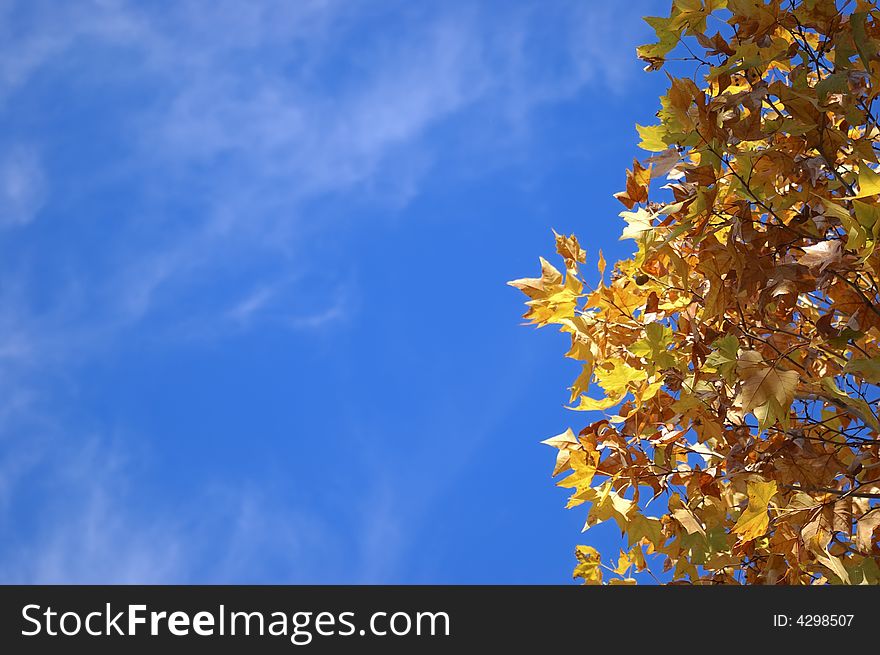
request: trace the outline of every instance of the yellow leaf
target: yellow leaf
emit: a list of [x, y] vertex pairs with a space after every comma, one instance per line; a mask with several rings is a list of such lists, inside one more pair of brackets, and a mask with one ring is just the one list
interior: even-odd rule
[[591, 500], [592, 504], [584, 527], [584, 531], [593, 526], [613, 518], [623, 530], [624, 529], [634, 506], [633, 502], [621, 496], [613, 489], [610, 480], [593, 489], [587, 500]]
[[620, 395], [626, 393], [631, 383], [646, 380], [648, 374], [643, 370], [637, 369], [626, 364], [620, 361], [612, 361], [610, 369], [599, 366], [593, 371], [600, 386], [610, 395]]
[[571, 393], [569, 403], [573, 403], [578, 396], [584, 393], [588, 390], [592, 376], [593, 366], [589, 362], [583, 365], [581, 373], [575, 380], [570, 388]]
[[596, 584], [601, 584], [602, 580], [601, 560], [598, 552], [595, 548], [584, 545], [577, 545], [575, 551], [575, 553], [578, 563], [573, 572], [573, 578], [582, 578], [585, 585]]
[[842, 584], [850, 584], [850, 580], [849, 575], [842, 562], [839, 558], [832, 555], [826, 550], [819, 550], [814, 548], [813, 551], [819, 562], [832, 571]]
[[569, 454], [569, 464], [574, 472], [557, 482], [557, 486], [564, 488], [575, 489], [574, 493], [569, 500], [569, 507], [577, 506], [589, 499], [582, 494], [591, 490], [590, 485], [595, 474], [599, 458], [599, 453], [594, 451], [588, 453], [581, 450], [571, 450]]
[[583, 395], [582, 395], [577, 406], [568, 408], [577, 411], [599, 411], [607, 409], [621, 402], [623, 396], [610, 396], [600, 399], [596, 399]]
[[557, 252], [565, 259], [567, 263], [584, 263], [586, 259], [586, 252], [581, 248], [575, 235], [566, 236], [558, 234], [553, 230], [556, 242]]
[[640, 405], [645, 401], [649, 400], [655, 396], [659, 392], [663, 385], [663, 380], [659, 380], [659, 381], [648, 383], [634, 394], [635, 395], [639, 405]]
[[554, 267], [544, 259], [540, 258], [542, 273], [540, 278], [524, 278], [511, 281], [507, 284], [520, 290], [531, 299], [526, 303], [530, 310], [523, 317], [541, 327], [550, 323], [563, 323], [573, 319], [582, 287], [576, 276], [570, 271], [566, 278]]
[[788, 423], [788, 414], [800, 376], [796, 371], [782, 370], [764, 361], [760, 353], [756, 351], [744, 351], [737, 360], [737, 370], [743, 380], [736, 401], [744, 413], [751, 412], [759, 419], [759, 428], [763, 430], [778, 421], [784, 425]]
[[542, 257], [539, 258], [541, 265], [541, 278], [522, 278], [508, 282], [507, 284], [521, 290], [524, 293], [531, 298], [538, 298], [544, 296], [548, 289], [561, 285], [563, 280], [562, 274], [551, 264]]
[[639, 147], [645, 150], [659, 152], [666, 150], [668, 146], [665, 141], [666, 130], [663, 125], [646, 126], [636, 125], [636, 128], [642, 140], [639, 144]]
[[633, 562], [629, 556], [630, 555], [621, 549], [617, 566], [613, 571], [619, 575], [622, 575], [633, 566]]
[[647, 517], [637, 512], [631, 519], [627, 527], [628, 540], [631, 545], [643, 539], [647, 540], [655, 550], [661, 549], [666, 539], [663, 534], [662, 522], [658, 518], [652, 517]]
[[749, 481], [747, 485], [748, 506], [740, 516], [733, 528], [733, 532], [741, 535], [742, 542], [755, 539], [765, 534], [769, 525], [768, 505], [771, 499], [777, 492], [777, 481]]
[[858, 182], [859, 184], [859, 192], [852, 198], [861, 198], [874, 195], [880, 193], [880, 176], [875, 172], [863, 161], [859, 166]]
[[541, 443], [554, 447], [558, 449], [562, 449], [578, 445], [577, 439], [572, 430], [569, 428], [564, 432], [542, 441]]
[[573, 432], [569, 427], [565, 432], [540, 442], [558, 449], [557, 455], [556, 464], [551, 475], [555, 476], [572, 469], [571, 468], [570, 456], [573, 449], [581, 450], [581, 446]]
[[654, 228], [652, 224], [653, 216], [642, 207], [638, 207], [636, 211], [625, 211], [618, 214], [626, 221], [627, 226], [623, 231], [619, 240], [630, 239], [638, 240], [643, 233], [652, 231]]

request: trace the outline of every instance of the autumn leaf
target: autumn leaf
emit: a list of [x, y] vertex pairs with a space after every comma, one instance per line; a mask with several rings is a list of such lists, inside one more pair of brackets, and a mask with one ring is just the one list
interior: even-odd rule
[[814, 551], [818, 561], [824, 566], [829, 569], [832, 574], [843, 584], [850, 584], [850, 579], [849, 574], [840, 558], [830, 554], [827, 550], [823, 551]]
[[621, 201], [628, 209], [632, 209], [635, 204], [648, 201], [648, 189], [652, 176], [650, 170], [645, 168], [636, 160], [633, 161], [633, 171], [627, 171], [626, 184], [626, 191], [615, 194], [614, 197]]
[[699, 533], [700, 534], [705, 535], [705, 529], [699, 522], [693, 512], [686, 508], [680, 508], [672, 512], [672, 514], [675, 518], [689, 534]]
[[621, 528], [625, 529], [630, 514], [634, 507], [632, 501], [622, 497], [618, 492], [614, 490], [611, 484], [607, 482], [596, 488], [591, 489], [591, 492], [583, 495], [591, 504], [584, 527], [584, 530], [611, 519], [615, 520]]
[[647, 377], [644, 371], [629, 365], [621, 361], [611, 361], [596, 367], [594, 370], [594, 374], [598, 383], [608, 396], [619, 396], [627, 392], [634, 382], [643, 380]]
[[644, 126], [636, 125], [637, 130], [642, 140], [638, 146], [645, 150], [657, 152], [665, 151], [668, 148], [665, 139], [666, 132], [662, 125], [652, 126]]
[[859, 551], [866, 553], [870, 553], [874, 539], [874, 532], [880, 524], [880, 508], [874, 508], [866, 513], [858, 520], [857, 527], [856, 545]]
[[820, 273], [824, 272], [829, 267], [833, 268], [842, 262], [843, 254], [842, 242], [839, 240], [830, 240], [821, 242], [803, 248], [804, 254], [798, 259], [798, 263], [816, 270]]
[[582, 394], [577, 405], [569, 408], [578, 411], [601, 411], [612, 407], [620, 403], [623, 399], [623, 395], [610, 395], [600, 399], [595, 399]]
[[635, 212], [623, 212], [619, 215], [624, 218], [627, 226], [622, 233], [620, 240], [629, 239], [640, 239], [644, 233], [653, 231], [653, 216], [643, 208], [639, 207]]
[[727, 335], [715, 341], [712, 345], [713, 351], [705, 360], [705, 366], [710, 369], [713, 369], [729, 381], [730, 376], [736, 368], [738, 359], [739, 342], [735, 335]]
[[645, 162], [650, 164], [650, 178], [652, 179], [665, 176], [670, 171], [681, 161], [681, 156], [675, 148], [669, 148], [656, 155], [647, 158]]
[[623, 575], [633, 567], [634, 563], [627, 552], [621, 550], [617, 565], [614, 569], [614, 572], [619, 575]]
[[582, 577], [584, 585], [597, 584], [601, 584], [602, 578], [601, 560], [598, 552], [595, 548], [584, 545], [578, 545], [575, 550], [575, 553], [578, 563], [573, 573], [574, 578]]
[[527, 278], [511, 281], [509, 285], [519, 289], [532, 299], [527, 303], [529, 310], [523, 317], [539, 326], [560, 322], [573, 316], [582, 285], [573, 275], [569, 275], [564, 280], [561, 273], [547, 261], [541, 258], [542, 274], [540, 278]]
[[575, 490], [569, 500], [569, 508], [579, 505], [590, 499], [591, 483], [596, 472], [596, 467], [598, 459], [598, 452], [588, 452], [580, 450], [569, 451], [568, 468], [572, 469], [572, 473], [558, 482], [557, 486]]
[[870, 358], [855, 358], [848, 361], [843, 369], [847, 372], [854, 374], [862, 378], [869, 383], [876, 384], [880, 383], [880, 356]]
[[586, 260], [586, 253], [581, 247], [575, 235], [564, 236], [556, 233], [554, 229], [553, 233], [556, 240], [556, 246], [557, 252], [565, 259], [567, 266], [576, 266], [577, 263], [584, 263]]
[[853, 198], [862, 198], [875, 195], [880, 194], [880, 176], [864, 162], [859, 169], [858, 179], [859, 191]]
[[652, 368], [665, 368], [673, 365], [675, 361], [673, 356], [666, 351], [673, 341], [672, 330], [667, 326], [657, 323], [649, 323], [645, 329], [645, 337], [635, 342], [629, 349], [632, 354], [645, 358], [652, 364]]
[[637, 55], [653, 66], [654, 62], [661, 61], [677, 44], [680, 38], [682, 26], [676, 15], [668, 18], [658, 17], [646, 17], [645, 21], [654, 29], [658, 42], [644, 45], [637, 47]]
[[765, 362], [761, 354], [756, 351], [744, 351], [737, 360], [737, 370], [742, 381], [737, 401], [743, 412], [752, 412], [759, 421], [759, 428], [764, 429], [777, 422], [788, 424], [788, 412], [794, 397], [799, 378], [797, 371], [779, 370], [774, 364]]
[[749, 541], [762, 536], [766, 533], [769, 523], [768, 506], [771, 499], [777, 492], [777, 481], [748, 481], [748, 505], [742, 513], [733, 528], [733, 532], [739, 534], [743, 541]]
[[582, 366], [581, 372], [575, 380], [570, 388], [571, 394], [570, 393], [569, 403], [573, 403], [581, 394], [585, 394], [589, 387], [592, 378], [592, 374], [594, 367], [592, 361], [589, 361]]

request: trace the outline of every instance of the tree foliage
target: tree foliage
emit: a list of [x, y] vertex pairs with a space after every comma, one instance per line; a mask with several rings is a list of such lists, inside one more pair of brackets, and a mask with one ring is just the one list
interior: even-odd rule
[[880, 418], [880, 284], [880, 127], [874, 101], [880, 93], [880, 15], [875, 2], [820, 0], [674, 0], [669, 17], [647, 17], [658, 40], [637, 50], [649, 70], [684, 66], [693, 77], [672, 77], [655, 125], [637, 126], [642, 148], [653, 153], [626, 172], [625, 190], [615, 196], [625, 207], [622, 239], [633, 240], [636, 253], [607, 270], [600, 251], [595, 289], [580, 275], [587, 256], [575, 236], [556, 235], [556, 250], [564, 262], [564, 272], [541, 258], [541, 276], [509, 282], [528, 296], [526, 319], [538, 326], [554, 324], [572, 340], [567, 356], [583, 364], [570, 389], [571, 409], [603, 413], [576, 433], [570, 429], [545, 441], [558, 450], [553, 475], [564, 475], [557, 484], [571, 490], [568, 507], [588, 505], [585, 529], [613, 518], [628, 545], [616, 558], [605, 559], [591, 546], [578, 546], [575, 575], [588, 583], [634, 584], [634, 572], [644, 571], [674, 582], [702, 584], [880, 584]]

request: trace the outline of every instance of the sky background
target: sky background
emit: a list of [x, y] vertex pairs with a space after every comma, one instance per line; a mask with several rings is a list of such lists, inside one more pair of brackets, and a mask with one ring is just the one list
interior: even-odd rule
[[571, 580], [574, 545], [587, 542], [616, 555], [613, 525], [580, 534], [586, 509], [564, 510], [567, 493], [550, 479], [555, 452], [539, 441], [591, 419], [563, 408], [579, 365], [565, 358], [567, 336], [520, 325], [524, 298], [505, 281], [538, 273], [538, 256], [554, 252], [551, 228], [580, 235], [592, 276], [599, 247], [610, 261], [630, 254], [631, 242], [619, 242], [622, 205], [612, 198], [638, 150], [634, 123], [651, 124], [666, 76], [645, 73], [633, 50], [652, 36], [639, 17], [665, 13], [666, 0], [441, 2], [380, 1], [0, 2], [0, 583], [565, 583]]

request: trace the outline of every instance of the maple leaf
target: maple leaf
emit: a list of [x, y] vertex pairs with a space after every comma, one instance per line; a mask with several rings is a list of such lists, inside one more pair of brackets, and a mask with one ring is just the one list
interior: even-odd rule
[[557, 486], [575, 490], [569, 500], [569, 508], [579, 505], [590, 499], [591, 486], [590, 486], [597, 469], [598, 453], [593, 451], [588, 453], [581, 450], [571, 450], [568, 456], [568, 468], [572, 469], [572, 473], [558, 482]]
[[682, 508], [673, 510], [672, 514], [675, 518], [686, 530], [690, 534], [698, 533], [705, 536], [705, 529], [699, 522], [693, 513], [688, 508]]
[[648, 187], [652, 177], [650, 169], [646, 169], [636, 160], [633, 161], [633, 171], [627, 171], [626, 180], [626, 191], [614, 194], [614, 197], [621, 201], [628, 209], [632, 209], [635, 204], [648, 201]]
[[715, 341], [712, 345], [715, 350], [705, 359], [705, 366], [716, 371], [730, 381], [730, 377], [737, 365], [738, 358], [739, 342], [735, 335], [727, 335]]
[[578, 404], [570, 409], [578, 411], [595, 411], [604, 410], [620, 403], [623, 399], [623, 395], [612, 395], [606, 396], [601, 399], [597, 399], [591, 398], [585, 395], [580, 396]]
[[874, 541], [873, 536], [875, 531], [880, 524], [880, 508], [875, 508], [864, 514], [858, 521], [856, 543], [857, 547], [861, 552], [870, 553]]
[[575, 235], [564, 236], [556, 233], [554, 229], [553, 233], [556, 240], [556, 248], [558, 253], [565, 258], [567, 264], [576, 266], [577, 263], [584, 263], [586, 260], [586, 253], [581, 247]]
[[642, 140], [638, 146], [645, 150], [658, 152], [667, 150], [668, 146], [666, 140], [666, 130], [662, 125], [648, 126], [644, 126], [636, 125], [637, 130]]
[[874, 384], [880, 383], [880, 356], [869, 358], [856, 358], [849, 360], [844, 368], [846, 372], [852, 373], [857, 375], [868, 382]]
[[859, 169], [858, 179], [859, 191], [853, 198], [862, 198], [875, 195], [880, 194], [880, 176], [865, 163]]
[[742, 381], [737, 399], [737, 403], [745, 413], [752, 412], [759, 421], [759, 428], [764, 429], [778, 421], [784, 424], [788, 424], [788, 412], [794, 398], [799, 379], [797, 371], [781, 370], [766, 362], [758, 351], [744, 351], [737, 360], [737, 369]]
[[574, 578], [582, 578], [585, 585], [596, 584], [601, 584], [602, 578], [601, 560], [598, 551], [592, 547], [584, 545], [577, 545], [575, 551], [575, 553], [578, 563], [573, 573]]
[[561, 273], [547, 261], [541, 258], [542, 274], [541, 278], [525, 278], [508, 282], [509, 285], [519, 289], [532, 299], [527, 303], [530, 309], [523, 317], [540, 326], [559, 322], [573, 316], [582, 287], [575, 276], [570, 274], [564, 279]]
[[741, 514], [733, 528], [733, 532], [739, 534], [743, 541], [749, 541], [762, 536], [766, 533], [769, 523], [768, 506], [771, 499], [777, 492], [777, 484], [775, 480], [769, 481], [749, 481], [747, 487], [748, 506]]
[[617, 566], [612, 570], [619, 575], [623, 575], [633, 567], [634, 563], [630, 557], [629, 553], [622, 550], [621, 549], [620, 553]]
[[819, 273], [823, 272], [828, 268], [835, 268], [843, 261], [843, 252], [842, 243], [839, 239], [820, 242], [803, 248], [804, 254], [798, 259], [798, 263], [813, 269], [816, 269]]
[[645, 232], [649, 232], [653, 230], [653, 216], [643, 208], [639, 207], [635, 212], [623, 212], [619, 215], [626, 221], [627, 225], [622, 234], [619, 240], [628, 239], [639, 239]]
[[670, 171], [681, 161], [681, 154], [674, 148], [669, 148], [658, 154], [650, 157], [648, 157], [645, 161], [650, 164], [650, 178], [652, 179], [666, 175]]
[[595, 369], [595, 375], [598, 382], [607, 393], [620, 393], [626, 391], [631, 383], [645, 378], [645, 372], [620, 361], [613, 361], [600, 366]]
[[532, 299], [543, 297], [549, 290], [560, 287], [563, 280], [562, 274], [551, 264], [542, 257], [540, 259], [542, 274], [540, 278], [524, 278], [508, 282], [508, 284], [522, 291]]
[[679, 42], [682, 27], [676, 16], [668, 18], [658, 17], [646, 17], [645, 21], [654, 29], [658, 39], [658, 43], [642, 45], [637, 48], [637, 55], [653, 67], [665, 57]]
[[578, 494], [591, 503], [590, 509], [585, 523], [584, 530], [613, 518], [624, 531], [634, 505], [631, 501], [621, 496], [614, 490], [609, 482], [605, 482], [597, 488], [592, 488], [586, 493]]
[[674, 357], [666, 350], [673, 343], [672, 329], [657, 322], [646, 325], [646, 336], [633, 344], [629, 349], [632, 354], [646, 358], [654, 367], [665, 368], [671, 366], [675, 363]]

